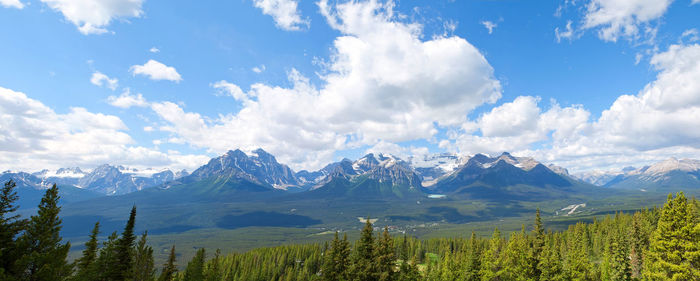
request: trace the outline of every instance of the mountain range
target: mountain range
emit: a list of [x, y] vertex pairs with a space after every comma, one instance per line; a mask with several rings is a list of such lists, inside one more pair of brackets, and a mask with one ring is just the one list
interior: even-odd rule
[[577, 178], [595, 185], [609, 188], [622, 189], [645, 191], [673, 191], [679, 188], [690, 188], [688, 187], [700, 188], [700, 161], [692, 159], [683, 159], [669, 158], [669, 159], [639, 168], [631, 167], [626, 167], [621, 170], [603, 171], [595, 171], [579, 174]]
[[374, 195], [400, 197], [409, 194], [470, 194], [477, 197], [486, 193], [490, 196], [502, 196], [505, 191], [496, 189], [520, 185], [547, 189], [556, 188], [562, 192], [572, 192], [566, 188], [588, 184], [611, 188], [652, 190], [690, 186], [700, 186], [700, 161], [688, 159], [678, 160], [674, 158], [641, 168], [628, 167], [618, 171], [594, 171], [571, 176], [566, 169], [552, 164], [545, 165], [529, 157], [516, 157], [506, 152], [496, 157], [479, 154], [469, 157], [446, 153], [410, 158], [406, 161], [392, 155], [370, 153], [356, 160], [345, 159], [329, 164], [317, 171], [294, 171], [286, 165], [279, 163], [274, 156], [261, 149], [246, 153], [238, 148], [213, 159], [190, 174], [186, 171], [174, 172], [170, 170], [136, 169], [105, 164], [88, 171], [76, 167], [59, 169], [54, 171], [44, 170], [33, 173], [7, 171], [0, 174], [0, 179], [6, 181], [11, 178], [23, 189], [44, 190], [54, 183], [73, 193], [88, 191], [81, 195], [66, 196], [67, 201], [76, 200], [104, 195], [122, 195], [154, 187], [164, 189], [206, 181], [214, 185], [224, 186], [231, 183], [235, 186], [244, 181], [259, 191], [283, 191], [292, 193], [310, 191], [316, 195], [331, 192], [322, 190], [323, 186], [333, 186], [336, 190], [331, 193]]
[[0, 175], [0, 180], [13, 179], [18, 182], [20, 198], [31, 197], [35, 202], [23, 202], [21, 206], [36, 206], [43, 190], [54, 181], [61, 187], [66, 235], [84, 235], [90, 224], [99, 221], [109, 230], [116, 230], [123, 225], [123, 215], [134, 205], [139, 206], [141, 226], [154, 234], [178, 232], [194, 229], [231, 229], [250, 226], [297, 227], [354, 227], [358, 217], [375, 216], [385, 223], [409, 225], [428, 223], [465, 223], [531, 214], [537, 205], [552, 215], [569, 205], [584, 206], [575, 211], [593, 214], [619, 208], [619, 202], [626, 202], [629, 209], [647, 204], [661, 195], [653, 192], [641, 192], [636, 188], [625, 188], [622, 182], [636, 187], [643, 181], [651, 185], [642, 189], [650, 191], [665, 191], [651, 186], [663, 182], [676, 182], [675, 189], [697, 189], [697, 171], [690, 160], [681, 160], [677, 163], [661, 163], [625, 173], [614, 186], [597, 186], [569, 174], [566, 169], [551, 164], [547, 165], [528, 157], [517, 157], [505, 152], [496, 156], [477, 154], [470, 157], [442, 154], [404, 160], [389, 154], [369, 153], [356, 160], [344, 159], [327, 165], [316, 171], [295, 171], [262, 149], [252, 151], [232, 150], [212, 159], [189, 174], [149, 169], [138, 170], [117, 166], [103, 165], [88, 172], [78, 168], [33, 173], [7, 172]]

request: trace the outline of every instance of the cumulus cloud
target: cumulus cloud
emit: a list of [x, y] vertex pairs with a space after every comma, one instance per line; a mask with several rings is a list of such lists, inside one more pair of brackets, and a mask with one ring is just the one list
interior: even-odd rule
[[134, 76], [137, 75], [143, 75], [148, 77], [152, 80], [166, 80], [176, 82], [176, 83], [182, 81], [181, 75], [177, 72], [175, 68], [151, 59], [143, 65], [135, 65], [130, 68], [130, 70]]
[[295, 70], [288, 71], [291, 88], [257, 83], [244, 88], [228, 81], [213, 82], [213, 87], [241, 102], [242, 108], [239, 112], [208, 118], [194, 112], [188, 112], [176, 104], [168, 102], [152, 104], [152, 108], [166, 123], [160, 129], [171, 133], [175, 139], [219, 153], [235, 147], [263, 147], [294, 167], [310, 169], [320, 167], [333, 159], [336, 150], [376, 144], [381, 141], [396, 142], [433, 137], [440, 127], [456, 127], [467, 121], [467, 114], [482, 104], [495, 102], [501, 95], [501, 84], [494, 78], [493, 69], [482, 54], [464, 38], [441, 36], [422, 41], [422, 28], [420, 24], [399, 22], [392, 9], [393, 3], [382, 4], [375, 1], [345, 3], [330, 7], [326, 1], [320, 1], [319, 6], [329, 25], [343, 34], [334, 40], [332, 57], [322, 63], [321, 87], [311, 84], [308, 78]]
[[489, 21], [481, 21], [481, 24], [487, 29], [489, 34], [492, 34], [494, 29], [497, 27], [497, 24], [493, 22]]
[[18, 0], [0, 0], [0, 5], [7, 8], [13, 8], [22, 9], [24, 8], [24, 4]]
[[622, 37], [632, 39], [637, 39], [642, 35], [649, 37], [646, 39], [653, 39], [657, 29], [652, 22], [662, 17], [665, 13], [673, 0], [592, 0], [587, 5], [583, 21], [582, 29], [597, 29], [599, 38], [606, 41], [616, 41]]
[[303, 19], [298, 9], [298, 2], [294, 0], [253, 0], [254, 6], [262, 10], [263, 14], [272, 16], [277, 26], [283, 30], [294, 31], [302, 30], [305, 26], [307, 29], [310, 25], [310, 19]]
[[139, 107], [147, 107], [149, 104], [144, 97], [140, 93], [136, 95], [132, 95], [129, 89], [127, 89], [119, 96], [109, 96], [107, 101], [111, 105], [117, 107], [126, 109], [134, 106]]
[[157, 48], [155, 47], [153, 47], [149, 49], [149, 52], [153, 53], [157, 53], [161, 51]]
[[112, 20], [119, 19], [124, 19], [134, 17], [139, 17], [143, 14], [142, 7], [143, 0], [40, 0], [52, 9], [62, 13], [65, 18], [76, 26], [80, 32], [86, 35], [91, 34], [100, 34], [108, 32], [106, 28]]
[[106, 75], [98, 71], [97, 71], [92, 74], [90, 81], [93, 84], [100, 87], [104, 86], [114, 91], [118, 86], [118, 79], [114, 78], [110, 78]]
[[39, 101], [30, 98], [23, 93], [0, 87], [0, 128], [4, 133], [0, 139], [0, 169], [7, 169], [33, 171], [44, 168], [53, 169], [68, 166], [79, 166], [87, 168], [106, 163], [129, 165], [142, 168], [153, 167], [193, 168], [207, 161], [207, 157], [196, 155], [185, 155], [174, 152], [163, 152], [148, 148], [134, 145], [135, 141], [127, 133], [128, 129], [121, 119], [116, 116], [90, 112], [84, 108], [74, 107], [65, 114], [59, 114]]
[[657, 77], [635, 95], [621, 95], [595, 120], [590, 120], [590, 113], [581, 106], [560, 107], [556, 102], [547, 111], [543, 111], [534, 97], [518, 97], [514, 101], [503, 104], [482, 115], [476, 121], [465, 123], [461, 131], [452, 133], [449, 141], [441, 143], [441, 147], [469, 154], [480, 152], [494, 153], [509, 151], [531, 156], [547, 162], [554, 162], [576, 171], [609, 167], [617, 168], [662, 160], [671, 156], [683, 158], [700, 158], [700, 131], [693, 129], [700, 127], [700, 75], [700, 44], [687, 45], [672, 45], [666, 51], [653, 55], [650, 62], [658, 73]]

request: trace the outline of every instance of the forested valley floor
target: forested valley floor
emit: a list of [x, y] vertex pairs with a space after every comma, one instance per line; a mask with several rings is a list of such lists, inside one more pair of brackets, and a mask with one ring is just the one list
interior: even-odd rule
[[578, 223], [561, 232], [547, 231], [537, 210], [532, 225], [523, 225], [522, 230], [504, 236], [496, 227], [490, 238], [481, 238], [472, 233], [470, 238], [445, 238], [421, 240], [406, 236], [391, 236], [387, 229], [374, 228], [368, 218], [358, 241], [349, 241], [346, 235], [337, 232], [332, 242], [290, 245], [256, 249], [246, 252], [223, 255], [218, 251], [209, 254], [203, 248], [189, 261], [177, 261], [177, 245], [172, 246], [166, 264], [156, 265], [153, 258], [153, 250], [147, 243], [147, 232], [139, 236], [133, 232], [136, 221], [136, 205], [132, 210], [123, 232], [113, 232], [106, 241], [97, 241], [100, 230], [99, 221], [93, 228], [80, 258], [70, 263], [67, 258], [71, 244], [62, 240], [58, 188], [54, 186], [46, 191], [36, 214], [27, 219], [15, 215], [17, 198], [14, 182], [8, 181], [0, 191], [0, 280], [262, 280], [356, 280], [360, 281], [427, 280], [700, 280], [700, 204], [693, 198], [688, 200], [682, 192], [669, 196], [663, 207], [628, 213], [618, 213], [590, 223]]

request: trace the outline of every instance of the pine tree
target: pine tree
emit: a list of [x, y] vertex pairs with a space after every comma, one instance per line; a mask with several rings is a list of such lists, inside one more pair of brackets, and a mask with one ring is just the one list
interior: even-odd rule
[[465, 278], [465, 280], [470, 281], [475, 281], [480, 280], [479, 272], [481, 265], [481, 251], [479, 241], [476, 237], [475, 233], [473, 231], [469, 240], [469, 247], [466, 259]]
[[586, 233], [585, 225], [581, 223], [577, 223], [573, 228], [569, 228], [569, 244], [567, 260], [567, 274], [573, 281], [580, 281], [591, 280], [592, 270], [588, 252], [588, 239]]
[[98, 277], [96, 268], [95, 264], [97, 259], [98, 249], [98, 241], [99, 229], [100, 225], [99, 222], [96, 222], [92, 231], [91, 230], [90, 238], [85, 244], [85, 248], [82, 253], [82, 257], [76, 260], [75, 265], [76, 263], [77, 271], [74, 280], [83, 280], [87, 281], [92, 280], [96, 280]]
[[325, 251], [324, 260], [321, 271], [322, 273], [322, 280], [346, 280], [348, 276], [347, 275], [350, 250], [348, 240], [347, 242], [347, 237], [346, 233], [341, 241], [338, 236], [338, 232], [336, 232], [330, 247]]
[[177, 272], [177, 268], [175, 263], [176, 261], [175, 246], [173, 245], [170, 252], [168, 260], [164, 265], [159, 278], [158, 280], [161, 281], [173, 281]]
[[18, 199], [17, 192], [13, 189], [17, 186], [13, 180], [9, 180], [0, 191], [0, 280], [4, 280], [13, 275], [13, 265], [21, 253], [19, 248], [15, 239], [25, 226], [28, 221], [20, 219], [20, 215], [12, 214], [20, 207], [14, 204]]
[[628, 246], [624, 237], [618, 229], [613, 229], [608, 235], [608, 241], [605, 252], [603, 266], [603, 280], [620, 281], [626, 281], [631, 280], [631, 271], [629, 261]]
[[479, 273], [482, 281], [489, 281], [504, 280], [504, 269], [502, 253], [503, 243], [500, 232], [496, 227], [490, 240], [489, 245], [482, 257], [481, 266]]
[[536, 267], [531, 263], [533, 262], [532, 253], [529, 247], [525, 231], [525, 227], [523, 225], [521, 232], [512, 234], [504, 253], [504, 263], [506, 279], [511, 280], [535, 280], [533, 269]]
[[116, 263], [116, 243], [119, 237], [116, 231], [114, 231], [103, 244], [102, 248], [100, 249], [98, 257], [94, 264], [97, 272], [98, 277], [97, 280], [114, 280], [109, 277], [114, 275], [111, 271], [115, 269], [112, 265]]
[[395, 280], [396, 276], [394, 271], [395, 263], [395, 255], [393, 243], [393, 240], [389, 234], [387, 226], [385, 227], [383, 232], [381, 236], [377, 242], [377, 247], [375, 248], [376, 266], [378, 276], [378, 280], [383, 281], [391, 281]]
[[649, 249], [646, 256], [644, 277], [648, 280], [700, 280], [700, 225], [697, 221], [697, 213], [681, 191], [674, 199], [670, 193], [661, 213], [656, 230], [652, 235]]
[[373, 281], [378, 280], [374, 264], [375, 261], [374, 256], [374, 240], [372, 224], [369, 217], [367, 217], [365, 225], [361, 233], [360, 239], [356, 244], [352, 261], [351, 276], [351, 280], [362, 281]]
[[206, 252], [204, 248], [199, 248], [192, 260], [188, 264], [185, 270], [184, 275], [184, 281], [204, 281], [204, 268], [206, 257]]
[[155, 279], [155, 269], [154, 264], [153, 251], [152, 247], [147, 245], [147, 232], [144, 232], [136, 246], [134, 253], [134, 258], [132, 272], [132, 280], [137, 281], [151, 281]]
[[133, 268], [133, 249], [136, 238], [134, 231], [136, 211], [136, 207], [133, 206], [130, 213], [130, 216], [119, 240], [117, 240], [115, 250], [116, 264], [112, 265], [114, 267], [111, 271], [112, 275], [110, 277], [111, 280], [119, 281], [131, 279], [131, 276]]
[[220, 261], [220, 249], [217, 249], [215, 253], [214, 258], [209, 262], [209, 266], [206, 270], [205, 275], [205, 280], [208, 281], [218, 281], [222, 280], [222, 273], [221, 273], [219, 265]]
[[643, 259], [642, 255], [648, 246], [648, 242], [649, 236], [644, 230], [642, 213], [637, 212], [633, 216], [631, 224], [629, 237], [630, 239], [630, 257], [631, 277], [636, 279], [640, 279], [643, 266]]
[[550, 233], [551, 238], [546, 240], [544, 245], [543, 250], [540, 255], [540, 259], [537, 267], [540, 271], [539, 280], [554, 281], [561, 281], [568, 280], [566, 277], [561, 260], [560, 250], [556, 242], [556, 237]]
[[37, 215], [31, 217], [25, 232], [19, 237], [20, 245], [26, 250], [21, 257], [17, 260], [16, 265], [19, 280], [61, 280], [71, 274], [71, 267], [66, 260], [68, 252], [70, 248], [70, 243], [61, 244], [60, 230], [62, 221], [59, 217], [60, 208], [58, 205], [59, 196], [57, 186], [54, 184], [51, 188], [47, 189], [38, 207], [38, 211]]
[[532, 247], [531, 263], [533, 267], [532, 271], [534, 276], [534, 280], [539, 280], [539, 276], [541, 275], [541, 270], [538, 266], [540, 261], [543, 258], [541, 257], [545, 241], [545, 235], [543, 225], [541, 219], [540, 213], [540, 209], [538, 207], [536, 210], [535, 223], [534, 228], [532, 232], [533, 236]]
[[422, 280], [422, 275], [421, 277], [420, 272], [417, 267], [415, 259], [411, 261], [410, 262], [405, 260], [401, 264], [399, 273], [397, 277], [397, 280], [406, 281], [417, 281]]

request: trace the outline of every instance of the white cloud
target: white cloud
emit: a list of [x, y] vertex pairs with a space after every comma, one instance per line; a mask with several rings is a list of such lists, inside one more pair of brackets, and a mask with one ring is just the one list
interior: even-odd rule
[[219, 90], [222, 93], [230, 96], [237, 100], [242, 101], [247, 101], [248, 99], [247, 94], [242, 91], [240, 87], [232, 83], [222, 80], [212, 84], [212, 87]]
[[59, 114], [39, 101], [29, 98], [23, 93], [0, 87], [0, 129], [4, 132], [0, 138], [0, 169], [34, 171], [45, 168], [52, 169], [68, 166], [78, 166], [89, 168], [106, 163], [128, 165], [141, 168], [152, 167], [194, 168], [207, 161], [208, 157], [197, 155], [185, 155], [170, 151], [166, 153], [145, 147], [135, 146], [135, 141], [126, 133], [128, 129], [121, 119], [116, 116], [90, 112], [83, 108], [75, 107], [65, 114]]
[[193, 112], [187, 112], [177, 104], [166, 102], [153, 104], [152, 108], [166, 123], [159, 129], [171, 133], [174, 139], [218, 153], [235, 147], [250, 148], [260, 146], [274, 154], [282, 161], [296, 168], [316, 169], [332, 160], [336, 150], [375, 144], [381, 141], [396, 142], [433, 137], [440, 127], [457, 127], [467, 120], [467, 114], [482, 104], [494, 102], [501, 96], [501, 85], [493, 76], [493, 69], [478, 50], [463, 38], [439, 36], [423, 42], [420, 24], [397, 22], [390, 3], [383, 5], [373, 1], [344, 3], [331, 8], [326, 1], [320, 1], [319, 7], [331, 26], [343, 34], [333, 42], [333, 55], [323, 63], [322, 85], [318, 88], [296, 70], [288, 72], [291, 88], [275, 86], [260, 83], [251, 85], [245, 92], [236, 84], [223, 80], [211, 85], [242, 103], [240, 112], [209, 118]]
[[492, 34], [494, 29], [497, 27], [497, 24], [493, 22], [489, 21], [481, 21], [481, 24], [487, 29], [489, 34]]
[[97, 71], [92, 74], [90, 81], [93, 84], [100, 87], [104, 86], [112, 90], [116, 90], [118, 86], [118, 79], [114, 78], [110, 78], [106, 75], [98, 71]]
[[681, 41], [685, 41], [689, 43], [700, 41], [700, 37], [699, 34], [698, 29], [694, 28], [690, 29], [689, 29], [683, 32], [680, 39]]
[[18, 0], [0, 0], [0, 5], [7, 8], [13, 8], [22, 9], [24, 8], [24, 4]]
[[587, 5], [583, 23], [582, 29], [598, 29], [598, 37], [606, 41], [616, 41], [622, 37], [635, 40], [643, 35], [652, 41], [655, 36], [657, 28], [652, 23], [664, 15], [673, 0], [593, 0]]
[[298, 10], [298, 2], [294, 0], [253, 0], [254, 6], [262, 10], [263, 14], [272, 16], [277, 26], [283, 30], [294, 31], [300, 30], [305, 27], [308, 28], [310, 24], [310, 19], [302, 19], [300, 12]]
[[694, 4], [699, 4], [700, 2], [700, 0], [692, 0], [691, 5]]
[[[441, 147], [455, 149], [466, 154], [481, 152], [494, 153], [509, 151], [519, 154], [532, 156], [547, 162], [553, 162], [576, 171], [610, 167], [617, 168], [654, 162], [673, 156], [683, 158], [700, 158], [700, 131], [694, 129], [700, 127], [700, 78], [700, 44], [687, 45], [672, 45], [667, 51], [653, 55], [650, 62], [659, 73], [654, 81], [648, 84], [636, 95], [622, 95], [596, 120], [589, 120], [590, 113], [580, 106], [561, 107], [555, 103], [549, 110], [543, 112], [537, 104], [537, 99], [532, 97], [518, 97], [512, 102], [496, 107], [473, 122], [466, 123], [460, 132], [452, 132], [450, 141], [441, 143]], [[480, 129], [481, 135], [475, 134]]]
[[106, 28], [112, 20], [119, 19], [124, 19], [132, 17], [139, 17], [143, 14], [142, 7], [143, 0], [40, 0], [54, 10], [61, 12], [65, 18], [76, 26], [80, 32], [86, 35], [91, 34], [100, 34], [108, 32]]
[[266, 70], [266, 66], [264, 64], [262, 65], [253, 67], [251, 70], [256, 73], [261, 73], [265, 71]]
[[561, 39], [566, 39], [571, 40], [576, 37], [575, 36], [574, 29], [573, 31], [572, 24], [573, 22], [569, 20], [566, 25], [566, 29], [564, 31], [560, 31], [559, 27], [555, 27], [555, 35], [558, 43], [561, 42]]
[[166, 80], [176, 82], [183, 80], [180, 75], [175, 68], [151, 59], [143, 65], [135, 65], [130, 68], [130, 70], [134, 76], [137, 75], [141, 75], [148, 76], [152, 80]]
[[150, 105], [146, 100], [142, 95], [143, 94], [131, 95], [129, 88], [127, 89], [119, 96], [109, 96], [107, 101], [111, 105], [117, 107], [126, 109], [134, 106], [141, 107], [146, 107]]
[[153, 47], [149, 49], [149, 52], [153, 53], [157, 53], [161, 51], [157, 48], [155, 47]]

